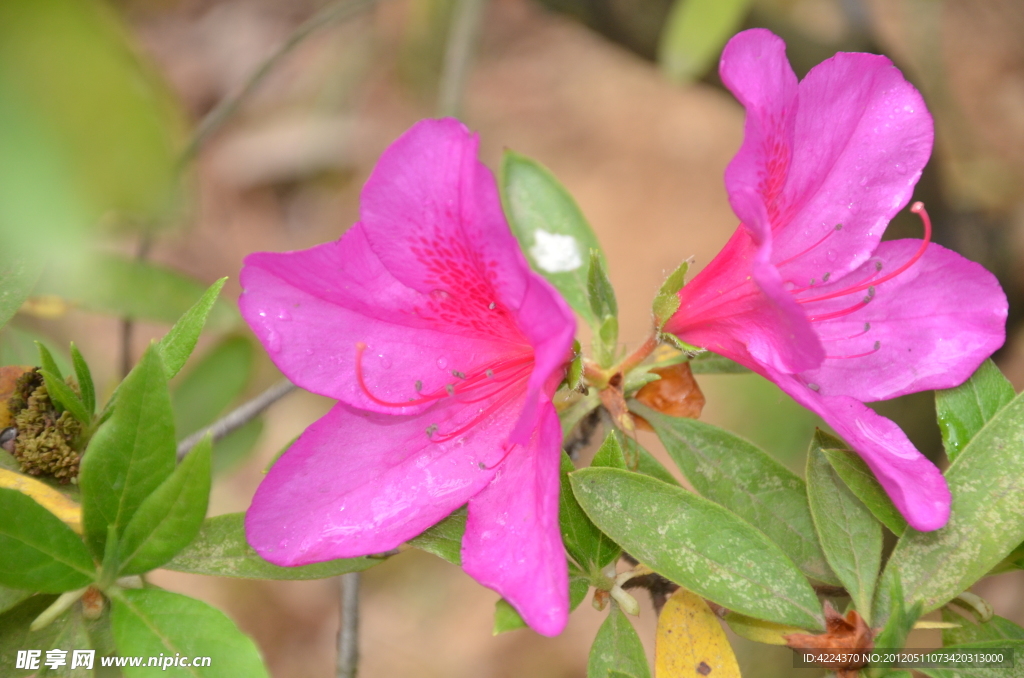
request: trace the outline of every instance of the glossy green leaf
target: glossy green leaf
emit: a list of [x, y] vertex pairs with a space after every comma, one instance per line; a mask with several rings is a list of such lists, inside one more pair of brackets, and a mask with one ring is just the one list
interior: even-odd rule
[[999, 616], [993, 616], [988, 622], [978, 623], [944, 608], [942, 612], [942, 621], [960, 624], [959, 628], [947, 629], [942, 630], [943, 646], [950, 646], [977, 642], [994, 641], [1006, 639], [1024, 640], [1024, 628], [1009, 620]]
[[[113, 632], [119, 653], [123, 656], [163, 656], [211, 657], [210, 667], [171, 667], [160, 674], [176, 678], [258, 678], [268, 676], [258, 650], [251, 638], [243, 634], [225, 614], [203, 602], [178, 594], [153, 588], [121, 590], [114, 599], [112, 616]], [[124, 669], [125, 678], [145, 678], [153, 675], [153, 668], [140, 667]]]
[[838, 476], [822, 451], [842, 444], [832, 436], [819, 430], [812, 441], [808, 455], [806, 475], [808, 501], [823, 551], [832, 570], [849, 593], [856, 608], [870, 626], [871, 620], [871, 606], [881, 567], [882, 545], [882, 526]]
[[156, 568], [168, 561], [195, 538], [203, 523], [207, 509], [211, 484], [211, 458], [212, 444], [208, 435], [192, 449], [169, 477], [144, 500], [126, 527], [118, 545], [119, 550], [120, 576], [143, 573]]
[[315, 564], [296, 567], [279, 567], [264, 560], [248, 544], [245, 538], [243, 513], [232, 513], [205, 519], [197, 537], [162, 568], [188, 573], [252, 579], [297, 580], [320, 579], [350, 572], [362, 571], [382, 562], [383, 558], [364, 557], [334, 560]]
[[[576, 469], [567, 454], [563, 451], [561, 458], [561, 484], [559, 500], [559, 518], [563, 542], [567, 551], [585, 573], [593, 577], [599, 575], [601, 570], [616, 559], [620, 552], [620, 548], [597, 528], [587, 516], [574, 497], [569, 476]], [[614, 436], [610, 435], [601, 449], [608, 445], [608, 440], [614, 441]]]
[[221, 278], [204, 291], [196, 302], [177, 319], [171, 329], [161, 340], [159, 344], [162, 357], [169, 380], [177, 374], [193, 351], [198, 339], [208, 320], [215, 321], [221, 318], [223, 323], [231, 313], [223, 310], [214, 312], [221, 291], [228, 278]]
[[424, 551], [431, 553], [455, 565], [461, 565], [461, 546], [467, 518], [467, 508], [462, 507], [418, 536], [410, 540], [409, 544]]
[[94, 434], [82, 459], [79, 483], [82, 492], [83, 522], [87, 542], [96, 557], [103, 555], [109, 525], [121, 534], [141, 504], [174, 470], [176, 463], [176, 451], [173, 420], [164, 367], [155, 345], [151, 345], [119, 387], [113, 414]]
[[96, 405], [96, 397], [94, 384], [89, 367], [85, 360], [74, 343], [72, 341], [70, 349], [71, 356], [76, 376], [81, 394], [81, 400], [91, 420], [91, 415], [95, 413]]
[[[494, 623], [492, 631], [493, 635], [498, 635], [510, 631], [527, 628], [526, 623], [512, 605], [503, 598], [497, 601], [495, 606]], [[570, 569], [569, 589], [570, 612], [574, 611], [585, 598], [590, 586], [586, 578], [579, 576], [574, 576]]]
[[626, 469], [627, 465], [623, 448], [623, 440], [624, 436], [617, 430], [612, 430], [607, 435], [604, 441], [595, 454], [591, 465], [597, 467], [604, 467]]
[[680, 304], [678, 293], [684, 287], [685, 277], [689, 267], [689, 261], [684, 261], [666, 278], [654, 300], [652, 310], [655, 324], [659, 331], [678, 309]]
[[61, 381], [64, 375], [55, 362], [52, 352], [41, 342], [37, 341], [35, 342], [39, 355], [39, 364], [41, 369], [49, 371]]
[[263, 419], [258, 417], [253, 419], [214, 443], [212, 468], [214, 477], [218, 477], [234, 469], [254, 451], [261, 437], [264, 426]]
[[609, 608], [609, 614], [599, 629], [590, 651], [587, 668], [587, 678], [610, 678], [611, 672], [615, 671], [633, 678], [650, 678], [651, 674], [643, 646], [638, 635], [627, 617], [615, 604]]
[[95, 573], [95, 566], [81, 538], [55, 516], [25, 494], [11, 489], [0, 488], [0, 586], [52, 593], [57, 593], [81, 588], [90, 583]]
[[0, 250], [0, 327], [4, 326], [15, 314], [29, 295], [42, 269], [32, 260], [23, 256], [16, 256], [13, 252]]
[[590, 251], [602, 252], [597, 239], [573, 198], [551, 173], [534, 160], [507, 150], [503, 158], [500, 182], [503, 205], [511, 227], [532, 267], [554, 285], [573, 309], [591, 325], [596, 327], [600, 321], [591, 308], [587, 288]]
[[181, 379], [171, 392], [171, 399], [175, 417], [175, 429], [179, 440], [212, 423], [242, 392], [249, 381], [253, 364], [253, 345], [246, 337], [234, 336], [222, 341], [205, 354]]
[[46, 388], [51, 400], [58, 410], [68, 410], [76, 420], [86, 425], [90, 425], [92, 417], [78, 395], [59, 377], [48, 370], [43, 369], [39, 371], [43, 377]]
[[897, 536], [902, 535], [907, 527], [906, 521], [896, 508], [867, 465], [856, 453], [848, 450], [844, 443], [841, 448], [823, 450], [834, 470], [858, 499], [867, 507], [878, 520]]
[[1013, 387], [992, 360], [988, 358], [970, 378], [957, 388], [935, 391], [936, 414], [947, 455], [952, 462], [970, 440], [985, 424], [1013, 399], [1015, 395]]
[[667, 416], [638, 404], [634, 409], [649, 422], [684, 475], [701, 495], [722, 505], [760, 530], [777, 544], [805, 574], [820, 581], [833, 584], [840, 583], [827, 563], [818, 540], [808, 503], [804, 481], [758, 447], [731, 433], [701, 421]]
[[790, 559], [764, 534], [722, 506], [682, 489], [642, 475], [616, 469], [589, 468], [572, 473], [571, 478], [574, 495], [594, 523], [635, 558], [665, 577], [714, 602], [748, 616], [807, 629], [821, 629], [823, 621], [817, 599], [810, 585]]
[[[883, 580], [899, 571], [907, 603], [922, 602], [924, 613], [936, 609], [966, 589], [995, 566], [1024, 540], [1024, 431], [1024, 398], [1018, 396], [974, 435], [944, 474], [952, 496], [952, 509], [949, 521], [942, 529], [921, 533], [909, 527], [897, 544], [886, 566]], [[888, 608], [890, 602], [882, 595], [876, 602], [876, 610]]]
[[728, 39], [739, 29], [752, 0], [676, 0], [663, 28], [658, 48], [658, 61], [662, 69], [669, 78], [677, 82], [686, 82], [701, 77], [714, 63]]

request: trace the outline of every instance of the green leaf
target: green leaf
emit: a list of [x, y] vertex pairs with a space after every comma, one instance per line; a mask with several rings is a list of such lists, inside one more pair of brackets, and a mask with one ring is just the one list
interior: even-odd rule
[[92, 420], [92, 415], [87, 410], [84, 404], [77, 394], [58, 376], [46, 369], [41, 369], [40, 372], [43, 377], [46, 388], [51, 400], [57, 407], [68, 411], [80, 422], [88, 426]]
[[1012, 401], [1015, 395], [1013, 387], [992, 360], [988, 359], [978, 369], [971, 378], [957, 388], [935, 391], [936, 414], [947, 455], [952, 462], [976, 433], [1005, 406]]
[[55, 375], [59, 380], [63, 380], [63, 374], [57, 365], [50, 350], [41, 342], [35, 341], [39, 353], [40, 365], [41, 369], [48, 371]]
[[461, 550], [462, 538], [465, 531], [467, 512], [466, 508], [462, 507], [438, 523], [408, 542], [412, 546], [433, 554], [455, 565], [461, 565]]
[[[161, 674], [169, 677], [212, 678], [257, 678], [268, 675], [253, 640], [242, 633], [226, 615], [203, 602], [176, 593], [151, 588], [120, 591], [113, 601], [113, 631], [119, 654], [123, 656], [163, 656], [212, 657], [209, 667], [190, 668], [172, 667]], [[153, 676], [153, 668], [125, 668], [125, 678]]]
[[589, 253], [593, 250], [601, 252], [598, 240], [572, 197], [550, 172], [535, 161], [507, 150], [503, 158], [500, 181], [503, 206], [511, 227], [533, 269], [554, 285], [573, 309], [590, 325], [596, 327], [601, 320], [592, 312], [587, 290]]
[[613, 670], [634, 678], [650, 678], [651, 673], [640, 638], [626, 616], [614, 603], [610, 608], [608, 616], [599, 629], [590, 651], [587, 669], [587, 678], [609, 678]]
[[82, 459], [79, 483], [82, 492], [83, 522], [87, 543], [95, 556], [103, 556], [108, 525], [121, 534], [141, 504], [174, 470], [176, 463], [176, 452], [173, 420], [164, 367], [155, 345], [151, 345], [119, 387], [112, 416], [94, 434]]
[[[883, 581], [899, 571], [907, 602], [922, 602], [924, 613], [936, 609], [966, 589], [986, 573], [1024, 540], [1024, 456], [1019, 451], [1024, 448], [1024, 398], [1018, 396], [974, 435], [944, 474], [953, 500], [948, 523], [940, 530], [921, 533], [909, 527], [897, 544], [885, 568]], [[890, 603], [881, 595], [874, 606], [885, 610]]]
[[574, 436], [577, 425], [589, 416], [596, 409], [602, 404], [595, 388], [588, 395], [581, 397], [565, 409], [559, 412], [559, 417], [563, 433], [563, 442], [570, 440]]
[[[70, 349], [75, 372], [81, 393], [81, 400], [91, 420], [91, 415], [95, 413], [96, 405], [95, 387], [92, 379], [91, 372], [85, 360], [74, 343], [72, 341]], [[89, 420], [82, 423], [88, 424]]]
[[989, 621], [982, 623], [976, 623], [943, 607], [942, 614], [942, 621], [960, 624], [960, 628], [944, 629], [942, 635], [944, 647], [978, 642], [1004, 640], [1005, 639], [1024, 640], [1024, 628], [1007, 619], [994, 615]]
[[[175, 321], [171, 329], [163, 338], [159, 344], [166, 371], [169, 379], [178, 373], [192, 352], [204, 327], [216, 304], [221, 290], [227, 279], [226, 277], [214, 282], [191, 307]], [[226, 316], [227, 312], [221, 311], [219, 316]]]
[[119, 543], [120, 576], [143, 573], [156, 568], [168, 561], [195, 538], [203, 524], [208, 504], [211, 482], [211, 439], [207, 435], [194, 447], [169, 477], [144, 500], [127, 526]]
[[253, 348], [251, 342], [243, 336], [228, 337], [214, 347], [186, 374], [172, 391], [171, 399], [175, 417], [175, 429], [179, 440], [212, 423], [243, 391], [249, 380], [253, 363]]
[[[526, 623], [512, 605], [503, 598], [496, 601], [494, 616], [493, 635], [498, 635], [510, 631], [527, 628]], [[569, 587], [570, 612], [576, 609], [585, 597], [591, 586], [585, 577], [574, 576], [570, 570]]]
[[25, 257], [15, 256], [13, 252], [0, 250], [0, 327], [4, 326], [17, 312], [27, 298], [40, 274], [41, 268], [33, 261]]
[[894, 572], [892, 576], [882, 581], [881, 585], [886, 594], [885, 598], [891, 602], [884, 615], [877, 615], [878, 609], [876, 604], [876, 621], [885, 618], [885, 624], [874, 640], [874, 646], [878, 648], [904, 648], [907, 638], [915, 623], [922, 613], [922, 605], [918, 601], [908, 608], [904, 601], [905, 597], [904, 590], [901, 583], [900, 573]]
[[672, 485], [679, 486], [679, 482], [649, 451], [636, 444], [639, 454], [637, 472], [657, 479]]
[[572, 487], [576, 498], [594, 523], [635, 558], [665, 577], [710, 600], [748, 616], [807, 629], [821, 629], [823, 622], [818, 601], [811, 587], [796, 567], [768, 537], [725, 508], [685, 490], [642, 475], [616, 469], [588, 468], [571, 474]]
[[882, 526], [840, 479], [823, 453], [823, 449], [834, 448], [841, 443], [832, 436], [819, 430], [815, 435], [808, 453], [806, 476], [809, 504], [823, 551], [831, 568], [851, 596], [855, 607], [870, 626], [871, 620], [871, 607], [876, 583], [880, 573], [882, 549]]
[[[559, 508], [559, 520], [563, 542], [568, 553], [590, 578], [599, 577], [603, 568], [614, 561], [619, 556], [621, 549], [594, 525], [580, 506], [573, 493], [569, 476], [575, 469], [573, 463], [564, 450], [561, 456]], [[615, 440], [613, 435], [609, 434], [602, 449]], [[621, 459], [621, 449], [619, 455]]]
[[633, 409], [650, 423], [672, 458], [700, 494], [720, 504], [763, 532], [807, 575], [823, 582], [834, 584], [840, 583], [829, 566], [817, 537], [809, 506], [804, 482], [765, 452], [748, 441], [712, 425], [692, 419], [669, 417], [638, 404]]
[[658, 48], [658, 61], [664, 73], [675, 82], [687, 82], [701, 77], [713, 64], [728, 39], [739, 29], [752, 0], [676, 0], [663, 28]]
[[61, 618], [52, 624], [36, 631], [30, 631], [30, 624], [57, 599], [53, 595], [35, 595], [0, 615], [0, 674], [5, 677], [34, 678], [38, 671], [29, 671], [16, 668], [18, 650], [37, 649], [42, 651], [40, 667], [45, 659], [45, 649], [55, 648], [54, 642], [61, 631]]
[[612, 430], [607, 435], [604, 441], [595, 454], [591, 465], [595, 467], [604, 467], [626, 469], [627, 465], [624, 455], [622, 442], [620, 441], [621, 433], [616, 430]]
[[[169, 324], [174, 323], [185, 313], [190, 321], [187, 327], [183, 327], [179, 354], [187, 354], [195, 344], [187, 344], [188, 337], [197, 336], [206, 313], [193, 314], [195, 300], [204, 296], [204, 285], [174, 270], [151, 263], [112, 255], [97, 255], [77, 267], [46, 272], [36, 288], [36, 294], [52, 294], [72, 301], [85, 310]], [[229, 304], [223, 302], [210, 309], [210, 324], [223, 329], [237, 324], [238, 314]], [[168, 371], [175, 366], [169, 355], [167, 359]]]
[[248, 544], [245, 537], [243, 513], [231, 513], [209, 518], [205, 520], [196, 538], [162, 568], [188, 573], [251, 579], [293, 580], [321, 579], [350, 572], [362, 571], [382, 562], [384, 558], [363, 557], [333, 560], [315, 564], [296, 567], [279, 567], [264, 560]]
[[582, 384], [583, 374], [583, 358], [581, 346], [578, 339], [574, 339], [572, 351], [572, 358], [566, 371], [565, 384], [570, 391], [574, 391], [579, 390]]
[[841, 448], [823, 450], [834, 470], [858, 499], [867, 507], [878, 520], [897, 536], [901, 536], [907, 528], [906, 522], [864, 461], [856, 453], [845, 448], [844, 443]]
[[[931, 678], [1024, 678], [1024, 662], [1019, 661], [1024, 654], [1024, 641], [1016, 639], [1002, 639], [1004, 640], [966, 643], [944, 648], [943, 652], [986, 655], [995, 654], [1003, 654], [1005, 658], [1012, 661], [1012, 667], [1004, 664], [992, 666], [980, 665], [971, 666], [962, 664], [942, 667], [915, 667], [915, 670]], [[1006, 657], [1007, 650], [1011, 652], [1012, 656]]]
[[709, 351], [704, 351], [690, 360], [690, 366], [693, 374], [739, 374], [750, 373], [749, 369], [727, 358], [718, 355]]
[[612, 316], [607, 316], [603, 321], [598, 328], [593, 347], [597, 361], [604, 367], [609, 367], [615, 362], [618, 343], [618, 321], [616, 317]]
[[679, 308], [680, 302], [678, 294], [685, 284], [685, 278], [689, 265], [689, 261], [684, 261], [666, 278], [654, 300], [652, 310], [656, 327], [660, 331], [665, 324]]
[[602, 252], [592, 249], [589, 254], [589, 265], [587, 287], [590, 306], [595, 316], [601, 320], [618, 315], [618, 309], [614, 289], [611, 284], [604, 264]]
[[34, 591], [22, 589], [16, 589], [0, 586], [0, 615], [18, 605], [29, 597], [35, 595]]
[[87, 549], [79, 537], [54, 515], [26, 495], [12, 489], [0, 488], [0, 550], [3, 559], [0, 568], [0, 586], [51, 593], [58, 593], [81, 588], [92, 582], [95, 572], [95, 567]]
[[220, 476], [233, 469], [253, 452], [262, 434], [264, 424], [262, 418], [258, 417], [253, 419], [214, 443], [213, 450], [212, 470], [215, 478]]

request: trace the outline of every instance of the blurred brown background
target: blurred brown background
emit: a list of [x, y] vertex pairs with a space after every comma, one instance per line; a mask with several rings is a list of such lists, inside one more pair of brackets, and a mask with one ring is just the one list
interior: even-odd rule
[[[722, 186], [722, 171], [741, 142], [743, 111], [710, 73], [695, 83], [679, 85], [664, 77], [653, 60], [671, 0], [493, 0], [485, 6], [466, 85], [461, 118], [481, 135], [483, 160], [495, 168], [505, 147], [541, 160], [569, 188], [603, 242], [619, 298], [623, 342], [634, 345], [646, 335], [651, 298], [666, 274], [688, 256], [706, 265], [736, 226]], [[359, 189], [381, 151], [415, 120], [433, 115], [453, 0], [383, 0], [357, 17], [317, 32], [283, 60], [233, 120], [204, 146], [189, 180], [192, 197], [180, 226], [157, 236], [150, 257], [208, 282], [228, 274], [227, 297], [237, 297], [241, 260], [252, 251], [298, 249], [338, 237], [356, 218]], [[917, 191], [935, 218], [937, 240], [986, 265], [1000, 277], [1011, 300], [1010, 338], [997, 360], [1019, 390], [1024, 384], [1024, 340], [1019, 334], [1024, 275], [1024, 40], [1024, 3], [1019, 0], [757, 0], [742, 27], [765, 26], [785, 37], [798, 75], [839, 49], [887, 53], [924, 94], [938, 125], [937, 151]], [[494, 593], [475, 584], [457, 568], [422, 552], [405, 552], [363, 576], [361, 670], [363, 678], [584, 677], [589, 645], [604, 616], [584, 601], [561, 637], [547, 640], [527, 630], [491, 637]], [[324, 5], [312, 0], [121, 0], [114, 7], [194, 122], [238, 89], [246, 78], [296, 27]], [[333, 676], [338, 613], [338, 581], [268, 582], [235, 581], [159, 572], [156, 583], [206, 600], [224, 609], [257, 640], [275, 677], [294, 678]], [[704, 417], [753, 438], [798, 471], [816, 419], [754, 376], [716, 376], [701, 380], [709, 401]], [[211, 514], [245, 510], [269, 458], [330, 406], [326, 399], [295, 393], [271, 409], [255, 455], [215, 486]], [[117, 319], [75, 312], [58, 321], [40, 321], [49, 334], [75, 339], [110, 384], [119, 365]], [[931, 457], [942, 457], [929, 393], [881, 405]], [[1000, 614], [1024, 623], [1024, 576], [1016, 571], [978, 586]], [[747, 676], [791, 675], [789, 651], [737, 641], [742, 669]], [[259, 366], [246, 394], [253, 395], [280, 377], [260, 351]], [[653, 647], [654, 614], [646, 601], [636, 625], [649, 650]], [[135, 356], [165, 327], [142, 325], [134, 334]], [[899, 217], [891, 230], [902, 237], [920, 237], [917, 220]], [[922, 636], [921, 644], [938, 644], [937, 637]]]

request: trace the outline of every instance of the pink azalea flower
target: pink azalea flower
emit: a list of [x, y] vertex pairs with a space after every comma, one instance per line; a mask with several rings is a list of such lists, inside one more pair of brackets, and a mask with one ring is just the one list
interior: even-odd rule
[[297, 252], [250, 254], [242, 272], [241, 311], [281, 371], [300, 387], [341, 401], [306, 430], [274, 466], [257, 491], [246, 518], [248, 542], [269, 562], [289, 566], [389, 551], [468, 503], [468, 521], [462, 545], [463, 569], [481, 583], [501, 593], [536, 631], [549, 636], [561, 632], [568, 615], [567, 564], [557, 522], [561, 428], [550, 398], [561, 379], [576, 327], [571, 310], [549, 284], [531, 271], [505, 221], [493, 176], [476, 158], [478, 139], [455, 119], [421, 121], [396, 141], [382, 156], [361, 195], [361, 219], [340, 240]]
[[923, 390], [953, 387], [963, 382], [1005, 340], [1006, 298], [994, 277], [979, 265], [930, 242], [930, 224], [920, 205], [913, 206], [925, 221], [926, 239], [879, 242], [890, 219], [907, 204], [932, 148], [933, 123], [921, 97], [886, 57], [843, 52], [815, 67], [799, 84], [786, 58], [783, 40], [765, 30], [755, 28], [736, 35], [722, 52], [721, 79], [747, 109], [744, 143], [725, 173], [731, 206], [742, 223], [721, 253], [679, 293], [681, 306], [665, 328], [685, 341], [732, 358], [776, 383], [799, 403], [820, 415], [861, 455], [912, 527], [924, 531], [938, 529], [948, 521], [950, 496], [943, 477], [895, 424], [862, 404]]

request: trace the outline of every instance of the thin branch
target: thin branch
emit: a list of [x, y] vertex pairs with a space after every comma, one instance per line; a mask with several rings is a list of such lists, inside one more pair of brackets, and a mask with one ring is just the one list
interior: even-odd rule
[[237, 93], [221, 100], [213, 110], [208, 113], [200, 123], [193, 138], [182, 154], [179, 162], [182, 167], [192, 160], [202, 146], [226, 121], [232, 117], [242, 103], [255, 92], [275, 67], [309, 36], [333, 23], [348, 19], [373, 6], [376, 0], [342, 0], [327, 6], [296, 28], [288, 37], [248, 78]]
[[359, 595], [360, 575], [359, 571], [340, 575], [340, 624], [338, 638], [337, 678], [355, 678], [357, 674], [359, 655], [359, 639], [358, 635], [359, 615]]
[[448, 38], [439, 88], [437, 111], [440, 117], [458, 117], [461, 109], [462, 100], [469, 69], [470, 63], [481, 21], [485, 0], [456, 0], [452, 22]]
[[288, 380], [284, 380], [272, 386], [256, 397], [240, 406], [209, 426], [194, 433], [180, 442], [177, 447], [177, 457], [179, 461], [207, 434], [212, 434], [213, 441], [216, 442], [253, 419], [283, 397], [298, 388]]
[[[121, 372], [122, 378], [126, 377], [133, 367], [132, 345], [134, 329], [134, 319], [130, 316], [123, 316], [121, 320], [121, 335], [120, 339], [121, 355]], [[143, 262], [147, 259], [153, 244], [153, 232], [147, 229], [141, 236], [135, 258], [137, 262]]]

